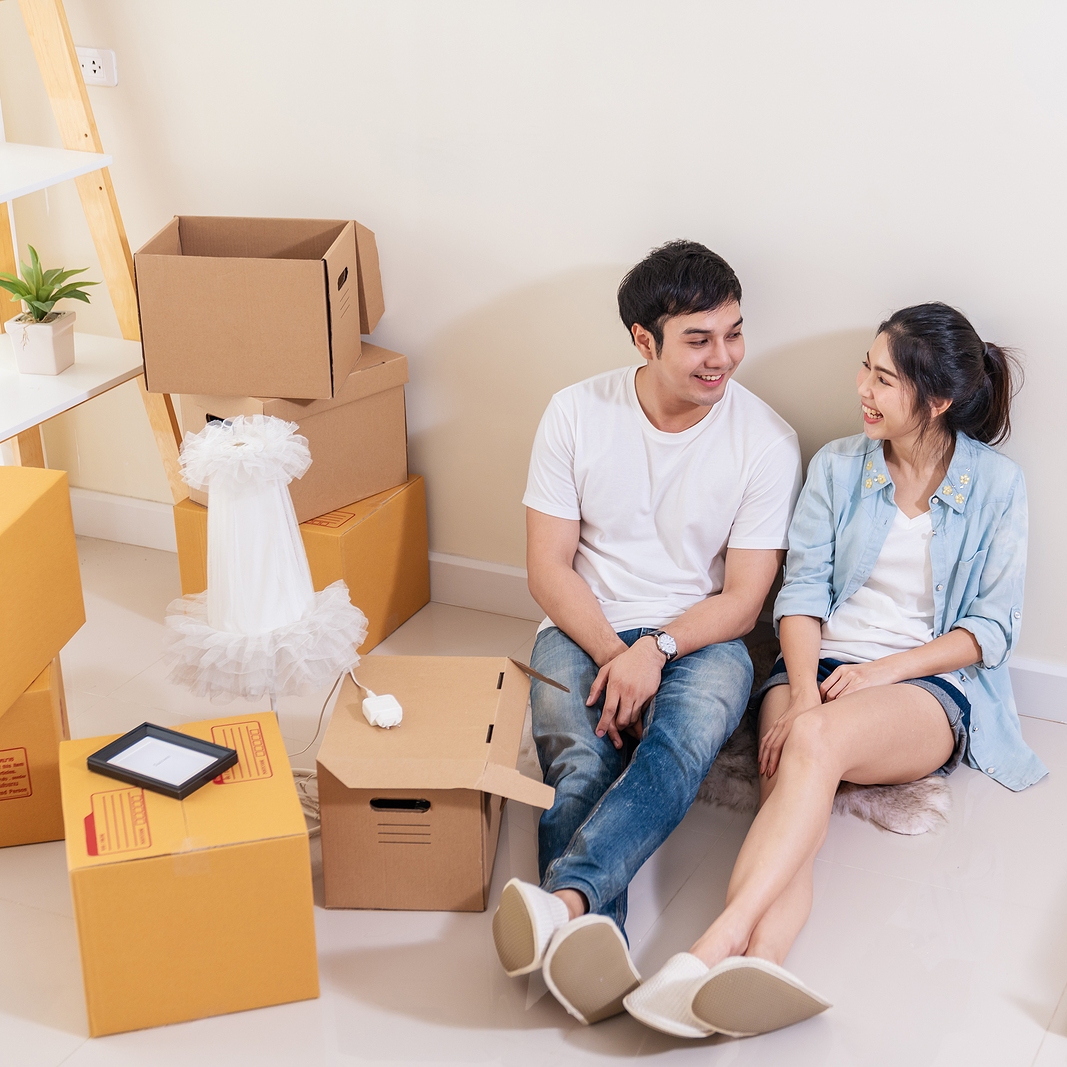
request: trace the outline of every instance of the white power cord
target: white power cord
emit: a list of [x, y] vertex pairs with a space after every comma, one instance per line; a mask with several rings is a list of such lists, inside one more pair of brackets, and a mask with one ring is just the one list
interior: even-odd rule
[[[318, 823], [320, 816], [317, 782], [317, 773], [315, 769], [292, 766], [291, 769], [303, 812], [310, 819]], [[325, 712], [344, 677], [343, 671], [332, 686], [322, 706], [313, 738], [304, 748], [295, 753], [287, 753], [291, 760], [309, 751], [317, 741], [322, 728]], [[309, 835], [314, 836], [320, 832], [319, 825], [309, 828]], [[272, 710], [276, 710], [272, 698]]]

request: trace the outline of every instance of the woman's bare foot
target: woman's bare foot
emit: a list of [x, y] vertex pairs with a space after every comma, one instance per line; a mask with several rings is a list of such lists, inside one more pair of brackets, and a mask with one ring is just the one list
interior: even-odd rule
[[713, 967], [728, 957], [743, 955], [747, 951], [750, 935], [750, 931], [724, 912], [693, 945], [688, 951], [710, 967]]

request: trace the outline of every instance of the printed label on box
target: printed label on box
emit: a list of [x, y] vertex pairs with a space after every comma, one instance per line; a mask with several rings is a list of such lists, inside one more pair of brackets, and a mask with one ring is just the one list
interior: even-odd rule
[[355, 517], [355, 513], [342, 510], [337, 510], [305, 521], [304, 525], [310, 525], [331, 528], [339, 528]]
[[27, 755], [25, 748], [20, 747], [0, 750], [0, 801], [24, 798], [32, 796], [32, 786], [30, 778]]
[[212, 727], [212, 740], [216, 744], [235, 749], [239, 757], [239, 762], [214, 780], [215, 784], [233, 784], [272, 777], [272, 769], [260, 722], [251, 721]]
[[143, 789], [129, 788], [91, 794], [92, 812], [84, 818], [87, 850], [89, 856], [100, 856], [144, 850], [151, 847], [151, 837]]

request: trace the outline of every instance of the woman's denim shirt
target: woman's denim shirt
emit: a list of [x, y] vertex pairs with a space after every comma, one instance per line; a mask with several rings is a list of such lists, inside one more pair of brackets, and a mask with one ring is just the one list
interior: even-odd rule
[[[1021, 626], [1027, 538], [1027, 510], [1024, 480], [1019, 466], [993, 449], [960, 433], [946, 477], [930, 500], [933, 535], [929, 545], [933, 580], [935, 638], [957, 627], [969, 630], [982, 648], [982, 662], [956, 673], [972, 706], [966, 761], [1012, 790], [1022, 790], [1047, 774], [1047, 769], [1022, 738], [1006, 663]], [[861, 434], [829, 443], [813, 459], [791, 523], [785, 581], [774, 608], [775, 626], [786, 615], [808, 615], [824, 620], [865, 583], [875, 565], [896, 514], [893, 483], [884, 460], [882, 445]]]

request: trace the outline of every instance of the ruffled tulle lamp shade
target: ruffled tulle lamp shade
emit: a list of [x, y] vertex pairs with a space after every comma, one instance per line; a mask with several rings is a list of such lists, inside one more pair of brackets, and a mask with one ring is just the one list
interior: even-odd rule
[[242, 696], [252, 699], [313, 692], [331, 684], [342, 672], [359, 664], [357, 649], [366, 636], [366, 617], [350, 603], [347, 585], [339, 580], [316, 594], [288, 488], [289, 481], [304, 474], [312, 462], [306, 439], [295, 433], [297, 425], [271, 416], [252, 415], [211, 423], [197, 434], [187, 435], [181, 449], [181, 471], [187, 485], [208, 492], [208, 586], [206, 592], [181, 598], [169, 604], [165, 621], [165, 654], [173, 666], [170, 679], [216, 701]]

